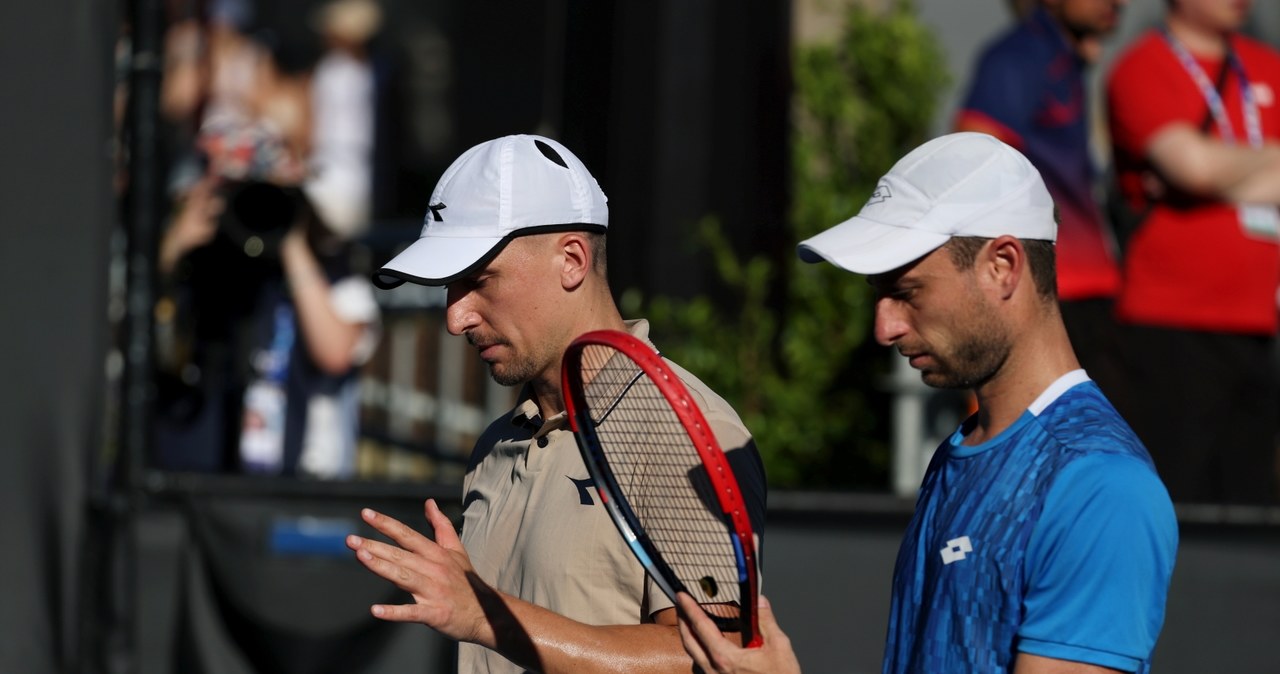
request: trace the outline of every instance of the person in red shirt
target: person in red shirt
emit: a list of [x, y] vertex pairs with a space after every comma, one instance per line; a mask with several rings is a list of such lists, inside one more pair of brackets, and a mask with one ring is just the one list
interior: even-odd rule
[[1127, 327], [1130, 409], [1123, 410], [1152, 454], [1173, 498], [1180, 501], [1269, 503], [1276, 500], [1276, 451], [1280, 422], [1280, 388], [1271, 361], [1277, 329], [1277, 291], [1280, 287], [1280, 144], [1280, 105], [1280, 53], [1237, 33], [1250, 11], [1250, 0], [1168, 0], [1167, 23], [1144, 34], [1118, 58], [1107, 81], [1108, 116], [1116, 170], [1123, 201], [1141, 222], [1125, 240], [1122, 288], [1116, 303], [1117, 318]]

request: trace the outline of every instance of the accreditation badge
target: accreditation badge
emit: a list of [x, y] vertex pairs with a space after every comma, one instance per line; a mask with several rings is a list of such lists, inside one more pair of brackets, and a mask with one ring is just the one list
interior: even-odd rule
[[1280, 240], [1280, 213], [1276, 206], [1260, 204], [1239, 204], [1238, 209], [1239, 219], [1243, 231], [1248, 236], [1269, 241], [1275, 241]]

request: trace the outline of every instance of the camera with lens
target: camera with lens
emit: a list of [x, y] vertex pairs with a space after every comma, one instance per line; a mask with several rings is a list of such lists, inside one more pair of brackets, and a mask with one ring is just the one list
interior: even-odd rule
[[301, 189], [262, 181], [230, 181], [221, 188], [224, 206], [218, 221], [219, 228], [235, 247], [250, 258], [278, 258], [280, 244], [291, 228], [305, 221], [308, 225], [314, 216], [310, 205]]

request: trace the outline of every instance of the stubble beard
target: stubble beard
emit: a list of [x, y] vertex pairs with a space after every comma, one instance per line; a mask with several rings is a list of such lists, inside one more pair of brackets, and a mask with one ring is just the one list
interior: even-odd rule
[[1007, 359], [1011, 349], [1007, 333], [1002, 326], [987, 324], [962, 336], [948, 354], [934, 356], [938, 367], [921, 372], [922, 381], [927, 385], [934, 388], [955, 390], [974, 389], [986, 383], [1001, 369]]
[[491, 378], [501, 386], [517, 386], [525, 384], [533, 379], [540, 373], [541, 369], [537, 355], [516, 350], [510, 342], [499, 338], [487, 338], [482, 340], [468, 333], [466, 338], [473, 346], [479, 343], [484, 343], [498, 345], [504, 347], [510, 354], [509, 358], [502, 361], [486, 361]]
[[530, 363], [522, 359], [507, 363], [489, 363], [490, 377], [497, 383], [503, 386], [514, 386], [521, 385], [533, 378], [534, 370]]

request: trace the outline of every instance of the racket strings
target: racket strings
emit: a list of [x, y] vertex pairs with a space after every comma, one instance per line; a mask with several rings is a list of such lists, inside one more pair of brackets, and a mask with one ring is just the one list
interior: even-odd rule
[[693, 440], [671, 405], [693, 405], [691, 400], [669, 402], [660, 389], [628, 357], [602, 346], [584, 351], [583, 372], [589, 382], [585, 388], [587, 407], [594, 422], [600, 445], [620, 491], [657, 551], [688, 592], [714, 616], [730, 618], [737, 615], [740, 590], [735, 550], [711, 483]]

